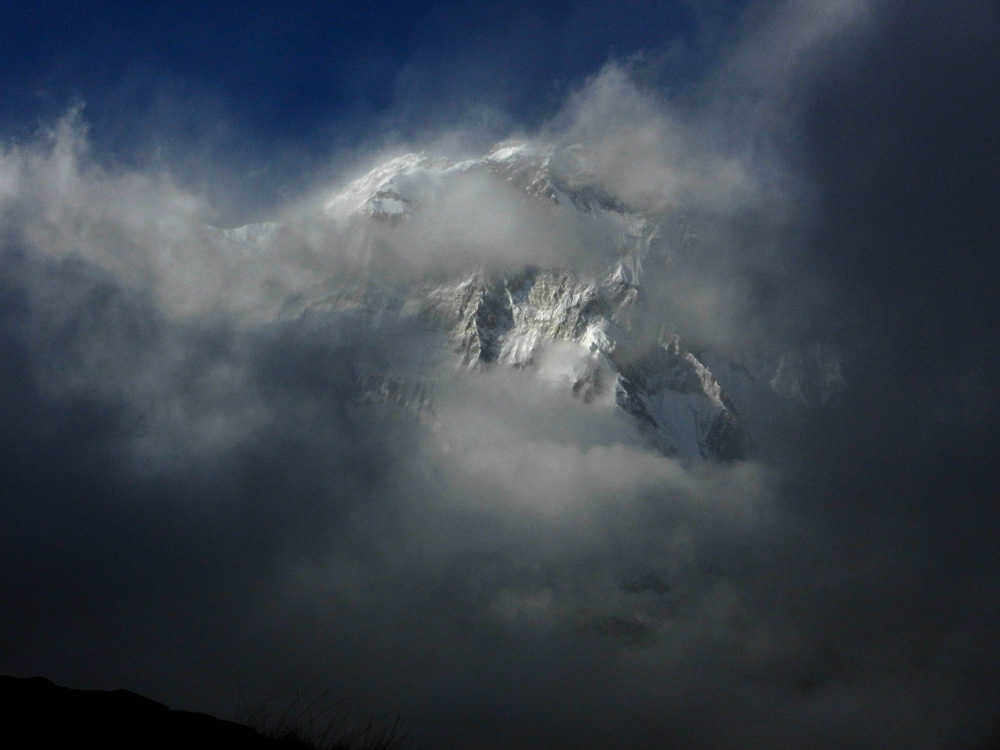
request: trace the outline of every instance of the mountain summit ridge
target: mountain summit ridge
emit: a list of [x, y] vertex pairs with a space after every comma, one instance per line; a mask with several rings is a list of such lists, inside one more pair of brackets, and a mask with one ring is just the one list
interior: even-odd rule
[[[718, 353], [711, 358], [689, 343], [648, 299], [648, 290], [671, 271], [678, 249], [666, 240], [666, 226], [676, 219], [633, 208], [613, 196], [589, 168], [587, 149], [580, 145], [560, 146], [523, 140], [499, 142], [485, 157], [455, 161], [423, 151], [393, 157], [329, 195], [320, 209], [322, 219], [365, 247], [358, 277], [338, 280], [324, 298], [304, 301], [300, 314], [325, 314], [353, 309], [373, 327], [394, 326], [400, 343], [387, 362], [361, 368], [368, 400], [396, 402], [421, 409], [433, 402], [433, 371], [452, 362], [452, 368], [477, 369], [508, 366], [543, 374], [538, 361], [557, 348], [564, 366], [554, 377], [585, 403], [598, 402], [631, 415], [642, 434], [663, 454], [691, 461], [746, 459], [768, 443], [768, 414], [796, 402], [801, 408], [833, 398], [845, 385], [835, 353], [819, 346], [806, 353], [789, 352], [772, 361], [736, 361]], [[573, 223], [595, 262], [584, 268], [513, 258], [487, 264], [470, 252], [469, 261], [433, 278], [413, 277], [386, 287], [373, 269], [402, 264], [414, 234], [436, 225], [436, 214], [451, 201], [468, 211], [467, 244], [491, 232], [488, 198], [519, 196], [529, 219], [543, 227]], [[228, 233], [233, 242], [265, 241], [274, 228], [238, 229]], [[743, 413], [755, 414], [753, 430]], [[714, 370], [726, 373], [721, 383]]]

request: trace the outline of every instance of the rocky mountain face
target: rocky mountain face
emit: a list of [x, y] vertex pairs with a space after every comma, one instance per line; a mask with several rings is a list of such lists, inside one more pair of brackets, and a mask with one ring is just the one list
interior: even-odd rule
[[[665, 239], [665, 219], [630, 208], [607, 191], [590, 175], [586, 151], [581, 147], [558, 147], [522, 142], [504, 142], [483, 158], [456, 162], [426, 153], [409, 154], [390, 160], [327, 198], [321, 219], [358, 238], [367, 249], [369, 270], [388, 261], [379, 258], [381, 231], [406, 238], [407, 227], [459, 182], [470, 178], [504, 185], [537, 206], [555, 223], [571, 217], [597, 245], [599, 262], [582, 269], [542, 263], [469, 263], [467, 267], [390, 285], [365, 270], [329, 286], [328, 294], [303, 302], [298, 314], [353, 310], [375, 328], [393, 327], [406, 343], [385, 360], [360, 368], [368, 399], [421, 410], [433, 407], [433, 370], [448, 367], [473, 370], [509, 366], [555, 378], [583, 402], [603, 403], [632, 416], [638, 429], [664, 454], [691, 461], [744, 459], [765, 447], [774, 413], [831, 402], [845, 388], [837, 354], [821, 346], [772, 357], [733, 357], [702, 349], [671, 328], [646, 302], [660, 275], [670, 273], [674, 248]], [[264, 242], [280, 228], [272, 224], [238, 228], [227, 233], [228, 241], [239, 244]], [[539, 363], [557, 349], [562, 368], [554, 375]]]

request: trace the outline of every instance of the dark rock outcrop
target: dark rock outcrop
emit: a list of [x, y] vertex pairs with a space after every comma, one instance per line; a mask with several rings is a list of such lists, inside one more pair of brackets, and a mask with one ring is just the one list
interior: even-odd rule
[[0, 704], [8, 721], [7, 748], [74, 747], [90, 744], [103, 749], [166, 746], [181, 742], [202, 744], [214, 747], [269, 748], [287, 746], [282, 742], [268, 738], [248, 727], [199, 713], [173, 710], [152, 700], [126, 690], [76, 690], [58, 686], [45, 678], [19, 678], [0, 675]]

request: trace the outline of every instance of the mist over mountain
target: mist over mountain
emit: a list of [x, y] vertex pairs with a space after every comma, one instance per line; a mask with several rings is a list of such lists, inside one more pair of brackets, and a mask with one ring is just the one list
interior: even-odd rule
[[996, 738], [1000, 598], [996, 565], [997, 301], [1000, 158], [1000, 10], [972, 0], [941, 9], [932, 3], [791, 3], [748, 11], [698, 83], [670, 93], [649, 57], [612, 60], [572, 88], [542, 121], [478, 129], [464, 121], [342, 152], [248, 222], [227, 222], [201, 182], [166, 162], [115, 162], [84, 105], [50, 120], [33, 137], [7, 140], [0, 151], [0, 568], [0, 673], [44, 676], [69, 687], [128, 688], [175, 707], [231, 717], [237, 704], [318, 686], [360, 708], [407, 716], [412, 747], [830, 747], [987, 748]]

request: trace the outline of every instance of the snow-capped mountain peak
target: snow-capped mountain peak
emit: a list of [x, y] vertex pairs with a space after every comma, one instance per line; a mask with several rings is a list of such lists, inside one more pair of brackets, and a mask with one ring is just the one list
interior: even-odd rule
[[346, 188], [333, 194], [324, 205], [324, 210], [329, 217], [342, 220], [356, 214], [381, 215], [399, 215], [409, 213], [412, 206], [440, 187], [440, 183], [446, 172], [454, 167], [454, 163], [448, 159], [423, 152], [400, 155], [390, 160], [350, 183]]
[[589, 161], [581, 145], [560, 146], [523, 140], [501, 142], [483, 157], [457, 161], [424, 152], [407, 153], [388, 160], [331, 195], [324, 204], [325, 215], [336, 220], [346, 220], [352, 216], [365, 215], [383, 218], [408, 216], [422, 203], [432, 199], [456, 177], [463, 174], [487, 174], [513, 184], [530, 194], [564, 206], [590, 211], [601, 209], [624, 213], [630, 212], [599, 188], [589, 175]]
[[[406, 250], [408, 220], [425, 214], [440, 197], [469, 177], [509, 194], [518, 192], [540, 211], [540, 220], [586, 227], [604, 260], [604, 272], [523, 262], [486, 270], [481, 266], [451, 269], [449, 278], [429, 283], [416, 279], [391, 288], [373, 285], [363, 272], [356, 288], [340, 280], [323, 300], [304, 301], [303, 311], [363, 311], [380, 332], [396, 324], [407, 331], [391, 360], [360, 374], [373, 401], [394, 401], [424, 409], [432, 401], [435, 370], [451, 362], [472, 370], [509, 366], [555, 378], [593, 408], [626, 412], [659, 451], [688, 460], [745, 458], [763, 443], [778, 404], [821, 402], [842, 386], [837, 355], [824, 349], [805, 357], [790, 353], [772, 362], [738, 363], [718, 353], [696, 351], [647, 305], [645, 288], [671, 272], [671, 252], [661, 231], [668, 218], [639, 212], [613, 197], [593, 172], [586, 148], [524, 141], [503, 141], [482, 157], [457, 161], [422, 151], [390, 159], [332, 194], [322, 207], [324, 217], [361, 236], [374, 232], [366, 252], [377, 253], [397, 242]], [[229, 232], [230, 241], [267, 241], [268, 231]], [[477, 226], [463, 228], [463, 237], [474, 237]], [[551, 351], [564, 365], [553, 369]], [[476, 222], [474, 212], [458, 220]], [[392, 234], [379, 234], [380, 227], [389, 227]]]

